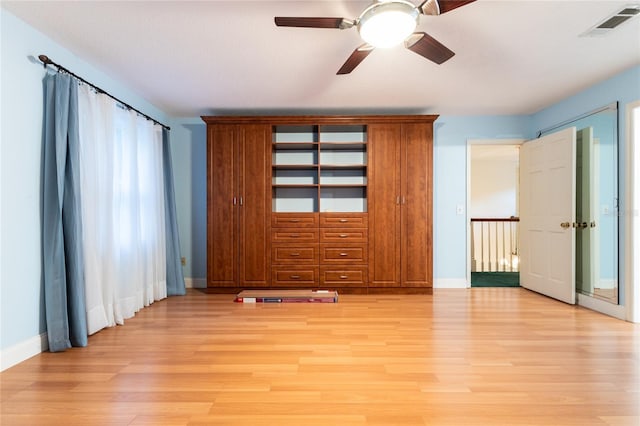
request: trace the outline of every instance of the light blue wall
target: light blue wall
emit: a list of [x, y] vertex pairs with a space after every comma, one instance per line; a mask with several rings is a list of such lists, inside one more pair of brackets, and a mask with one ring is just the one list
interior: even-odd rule
[[523, 139], [527, 137], [528, 129], [528, 117], [520, 116], [442, 116], [435, 122], [434, 133], [434, 279], [437, 285], [438, 280], [466, 280], [466, 249], [467, 239], [466, 212], [457, 215], [457, 206], [466, 207], [467, 195], [467, 139]]
[[0, 82], [1, 97], [0, 112], [0, 195], [0, 351], [34, 338], [45, 331], [42, 288], [41, 223], [41, 173], [42, 141], [42, 80], [45, 72], [42, 65], [35, 63], [29, 58], [44, 54], [109, 92], [166, 124], [168, 116], [108, 76], [93, 67], [0, 7], [0, 37], [1, 41]]
[[206, 124], [199, 118], [173, 119], [171, 126], [171, 135], [172, 157], [174, 168], [174, 178], [181, 250], [182, 256], [186, 258], [186, 264], [184, 268], [185, 277], [202, 280], [206, 279], [206, 187]]

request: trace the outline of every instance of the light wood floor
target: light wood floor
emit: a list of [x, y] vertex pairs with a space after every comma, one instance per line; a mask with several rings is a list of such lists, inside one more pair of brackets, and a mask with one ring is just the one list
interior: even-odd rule
[[338, 304], [234, 304], [231, 295], [209, 295], [193, 290], [185, 297], [173, 297], [143, 310], [123, 326], [104, 330], [90, 338], [88, 347], [55, 354], [45, 352], [0, 374], [2, 389], [1, 425], [300, 425], [304, 426], [387, 425], [640, 425], [640, 327], [587, 310], [562, 304], [519, 288], [476, 288], [469, 290], [436, 290], [434, 295], [406, 296], [343, 295]]

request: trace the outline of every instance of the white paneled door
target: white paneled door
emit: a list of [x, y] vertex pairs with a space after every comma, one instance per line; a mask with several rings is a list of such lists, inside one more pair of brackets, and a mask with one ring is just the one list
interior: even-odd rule
[[575, 250], [576, 176], [576, 128], [572, 127], [523, 144], [520, 151], [520, 190], [521, 264], [521, 286], [570, 304], [575, 304]]

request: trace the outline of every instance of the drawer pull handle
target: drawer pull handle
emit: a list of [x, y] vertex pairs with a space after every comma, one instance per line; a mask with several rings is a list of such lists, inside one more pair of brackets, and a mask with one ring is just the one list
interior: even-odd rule
[[344, 223], [348, 222], [348, 219], [340, 219], [339, 221], [340, 223]]
[[295, 223], [301, 222], [300, 221], [300, 219], [290, 219], [290, 222]]
[[339, 237], [342, 238], [346, 238], [349, 236], [346, 234], [340, 234]]
[[295, 257], [301, 256], [300, 255], [300, 253], [296, 252], [292, 253], [291, 252], [290, 256]]
[[300, 279], [300, 276], [298, 275], [291, 275], [290, 278], [293, 279]]
[[344, 280], [345, 279], [349, 278], [348, 277], [347, 275], [340, 275], [339, 278]]
[[343, 252], [339, 254], [339, 255], [343, 257], [348, 256], [348, 253]]

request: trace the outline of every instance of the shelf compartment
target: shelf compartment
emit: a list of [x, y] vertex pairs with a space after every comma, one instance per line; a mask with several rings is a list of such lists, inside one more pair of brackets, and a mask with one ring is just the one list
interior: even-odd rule
[[299, 186], [318, 185], [318, 171], [314, 168], [312, 169], [297, 166], [290, 168], [277, 168], [272, 171], [272, 186], [280, 186], [285, 185], [294, 187]]
[[273, 127], [273, 137], [272, 141], [275, 143], [311, 143], [319, 141], [319, 129], [317, 125], [279, 125]]
[[334, 150], [321, 147], [319, 155], [319, 162], [321, 167], [326, 164], [328, 165], [343, 166], [349, 166], [356, 165], [363, 166], [367, 164], [367, 154], [365, 149], [346, 149]]
[[311, 213], [319, 211], [318, 189], [317, 185], [280, 185], [272, 187], [272, 212], [294, 212]]
[[337, 167], [331, 167], [327, 168], [323, 167], [320, 172], [320, 182], [321, 186], [332, 185], [366, 185], [367, 181], [366, 170], [363, 168], [356, 169]]
[[358, 186], [354, 185], [321, 185], [320, 194], [320, 212], [367, 212], [367, 199], [366, 195], [367, 191], [366, 186], [362, 185]]
[[286, 151], [287, 150], [302, 150], [306, 151], [313, 150], [317, 150], [319, 144], [311, 142], [279, 142], [272, 145], [273, 149], [277, 151], [280, 150]]
[[[273, 170], [317, 170], [317, 166], [313, 164], [275, 164], [271, 166]], [[337, 166], [340, 167], [345, 167], [343, 166]]]
[[319, 127], [320, 142], [366, 142], [367, 138], [367, 129], [366, 125], [323, 125]]
[[273, 127], [272, 146], [272, 186], [273, 212], [367, 212], [367, 125], [335, 125], [278, 125]]
[[286, 150], [274, 150], [272, 154], [272, 164], [277, 167], [282, 166], [314, 166], [318, 164], [318, 154], [317, 150], [293, 149], [288, 149]]
[[354, 169], [358, 169], [358, 170], [367, 168], [367, 164], [322, 164], [321, 168], [324, 170], [330, 169], [333, 170], [346, 169], [344, 170]]
[[[277, 189], [291, 188], [292, 189], [299, 189], [314, 188], [317, 192], [317, 188], [320, 186], [317, 184], [306, 184], [292, 183], [290, 184], [272, 184], [272, 188]], [[343, 186], [345, 185], [340, 185]]]
[[324, 192], [324, 188], [330, 189], [331, 188], [365, 188], [368, 186], [365, 184], [341, 184], [337, 183], [333, 184], [325, 184], [327, 183], [320, 185], [322, 186]]
[[334, 150], [335, 151], [349, 150], [356, 151], [365, 151], [367, 146], [366, 142], [322, 142], [319, 147], [324, 150], [330, 151]]

